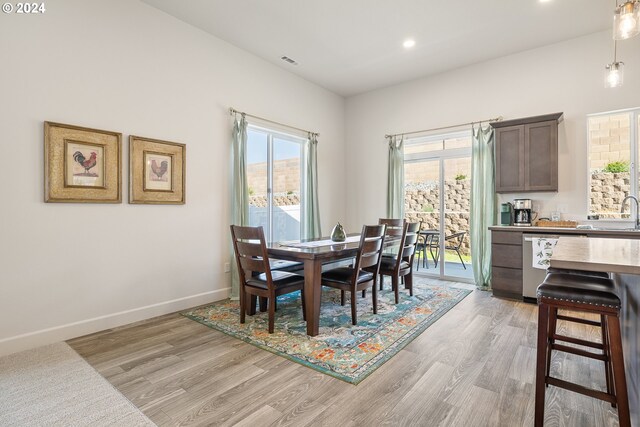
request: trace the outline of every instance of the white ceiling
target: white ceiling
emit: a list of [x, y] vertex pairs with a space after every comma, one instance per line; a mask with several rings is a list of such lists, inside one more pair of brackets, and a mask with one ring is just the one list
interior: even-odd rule
[[[456, 2], [437, 0], [227, 0], [141, 0], [211, 34], [343, 96], [348, 96], [514, 53], [611, 28], [613, 6], [611, 0], [555, 0], [545, 3], [534, 0], [461, 0]], [[402, 47], [402, 42], [409, 37], [416, 40], [416, 46], [408, 51]], [[284, 55], [296, 60], [300, 65], [288, 64], [279, 59]]]

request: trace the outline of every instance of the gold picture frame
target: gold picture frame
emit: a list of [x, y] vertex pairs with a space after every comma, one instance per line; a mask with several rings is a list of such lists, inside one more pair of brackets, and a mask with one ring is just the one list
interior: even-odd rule
[[129, 155], [130, 161], [129, 170], [130, 174], [129, 203], [136, 204], [185, 204], [186, 151], [186, 145], [178, 143], [130, 135], [129, 140]]
[[64, 203], [121, 203], [122, 199], [121, 182], [121, 156], [122, 134], [114, 132], [45, 121], [44, 130], [45, 189], [44, 194], [45, 202]]

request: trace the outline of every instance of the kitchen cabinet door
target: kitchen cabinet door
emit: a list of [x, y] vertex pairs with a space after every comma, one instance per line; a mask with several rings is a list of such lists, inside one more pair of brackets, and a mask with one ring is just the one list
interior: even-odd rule
[[496, 192], [516, 192], [525, 190], [525, 125], [520, 125], [496, 129]]
[[558, 191], [558, 141], [557, 120], [543, 122], [524, 125], [524, 140], [525, 160], [524, 164], [525, 182], [525, 191]]

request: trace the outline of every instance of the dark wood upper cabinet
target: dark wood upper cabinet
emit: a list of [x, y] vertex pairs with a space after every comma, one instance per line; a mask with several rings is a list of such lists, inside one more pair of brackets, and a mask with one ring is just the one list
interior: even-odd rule
[[492, 123], [496, 133], [495, 145], [496, 155], [496, 192], [500, 193], [513, 192], [558, 191], [558, 123], [564, 113], [555, 113], [546, 115]]
[[496, 129], [496, 191], [500, 192], [517, 191], [522, 191], [525, 186], [525, 170], [524, 166], [525, 160], [525, 132], [524, 125]]

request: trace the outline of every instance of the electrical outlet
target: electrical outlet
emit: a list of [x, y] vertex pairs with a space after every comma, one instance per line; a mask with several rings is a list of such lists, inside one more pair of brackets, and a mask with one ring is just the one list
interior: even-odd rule
[[566, 204], [558, 204], [557, 207], [557, 211], [561, 213], [566, 214], [568, 211], [568, 205]]
[[230, 273], [230, 262], [229, 264], [228, 262], [224, 264], [224, 272], [228, 273], [229, 271]]

